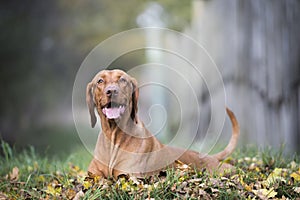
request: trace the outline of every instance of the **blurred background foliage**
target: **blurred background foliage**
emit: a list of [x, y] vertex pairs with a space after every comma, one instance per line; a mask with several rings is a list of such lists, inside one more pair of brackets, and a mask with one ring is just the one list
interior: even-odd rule
[[[76, 73], [85, 57], [97, 44], [114, 34], [137, 27], [137, 17], [153, 2], [144, 0], [126, 0], [122, 1], [100, 0], [90, 0], [86, 1], [76, 0], [72, 1], [66, 0], [41, 1], [37, 0], [30, 0], [22, 2], [15, 0], [10, 1], [2, 1], [0, 7], [0, 41], [1, 45], [0, 52], [1, 67], [0, 72], [0, 88], [1, 92], [0, 107], [0, 130], [1, 138], [17, 146], [35, 145], [42, 150], [47, 148], [51, 151], [59, 148], [66, 149], [80, 143], [72, 119], [72, 88]], [[190, 21], [191, 1], [181, 1], [163, 0], [165, 1], [154, 1], [161, 6], [166, 27], [181, 31]], [[129, 65], [140, 57], [130, 57], [126, 60], [122, 60], [124, 65]], [[66, 140], [70, 141], [67, 145]]]

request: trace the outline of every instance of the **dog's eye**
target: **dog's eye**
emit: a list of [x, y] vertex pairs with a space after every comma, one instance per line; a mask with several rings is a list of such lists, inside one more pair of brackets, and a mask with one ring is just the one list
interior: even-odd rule
[[124, 78], [122, 76], [119, 80], [120, 82], [125, 83], [128, 81]]
[[98, 83], [103, 83], [105, 81], [103, 79], [99, 79], [97, 83], [100, 84]]

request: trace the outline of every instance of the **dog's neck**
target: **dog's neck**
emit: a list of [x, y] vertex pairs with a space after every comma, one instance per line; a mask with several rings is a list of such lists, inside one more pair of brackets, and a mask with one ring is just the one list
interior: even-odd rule
[[[126, 137], [127, 138], [132, 138], [132, 137], [141, 139], [145, 138], [152, 137], [151, 133], [145, 129], [144, 124], [139, 120], [132, 120], [131, 118], [123, 119], [117, 119], [113, 120], [107, 119], [103, 114], [99, 117], [101, 118], [101, 122], [102, 132], [106, 137], [110, 139], [114, 138], [114, 139]], [[118, 133], [118, 135], [114, 136], [113, 137], [112, 133]]]

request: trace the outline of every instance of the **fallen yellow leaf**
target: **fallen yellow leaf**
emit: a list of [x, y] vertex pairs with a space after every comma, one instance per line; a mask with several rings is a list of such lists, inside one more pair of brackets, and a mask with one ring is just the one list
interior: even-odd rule
[[54, 188], [53, 186], [49, 185], [48, 185], [46, 190], [45, 191], [45, 192], [54, 196], [56, 196], [60, 195], [62, 188], [60, 187]]
[[126, 190], [130, 189], [130, 187], [128, 183], [126, 182], [122, 184], [121, 189], [125, 191], [128, 191]]
[[248, 191], [251, 192], [252, 191], [252, 187], [246, 184], [244, 184], [244, 188]]
[[285, 171], [283, 170], [285, 169], [279, 168], [275, 168], [272, 173], [268, 176], [267, 180], [263, 182], [263, 184], [269, 187], [270, 186], [276, 182], [279, 181], [286, 182], [286, 181], [283, 177]]
[[271, 188], [269, 189], [270, 190], [266, 189], [252, 190], [253, 193], [263, 199], [266, 198], [272, 198], [276, 196], [277, 194], [277, 192], [273, 189], [275, 188]]
[[293, 172], [290, 176], [290, 177], [294, 178], [295, 181], [300, 181], [300, 167], [299, 170], [297, 172]]
[[84, 189], [88, 189], [93, 185], [88, 181], [84, 181], [83, 185], [84, 187]]

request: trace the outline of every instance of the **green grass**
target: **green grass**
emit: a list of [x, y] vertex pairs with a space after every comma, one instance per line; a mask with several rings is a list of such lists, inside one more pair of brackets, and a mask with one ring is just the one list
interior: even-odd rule
[[96, 176], [88, 176], [85, 172], [91, 157], [84, 149], [77, 149], [70, 155], [64, 158], [52, 156], [50, 158], [45, 155], [37, 153], [32, 146], [20, 152], [11, 147], [3, 141], [1, 141], [0, 174], [0, 199], [72, 199], [77, 195], [78, 199], [154, 199], [195, 199], [199, 198], [204, 199], [261, 199], [272, 198], [283, 199], [285, 198], [294, 199], [300, 196], [300, 175], [299, 156], [296, 155], [290, 156], [283, 153], [283, 148], [277, 151], [269, 148], [258, 151], [256, 147], [239, 149], [229, 158], [225, 162], [233, 163], [237, 168], [236, 174], [219, 174], [209, 175], [205, 170], [197, 171], [181, 164], [176, 168], [167, 170], [158, 175], [142, 179], [138, 179], [134, 177], [124, 177], [117, 180], [107, 179], [102, 179]]

